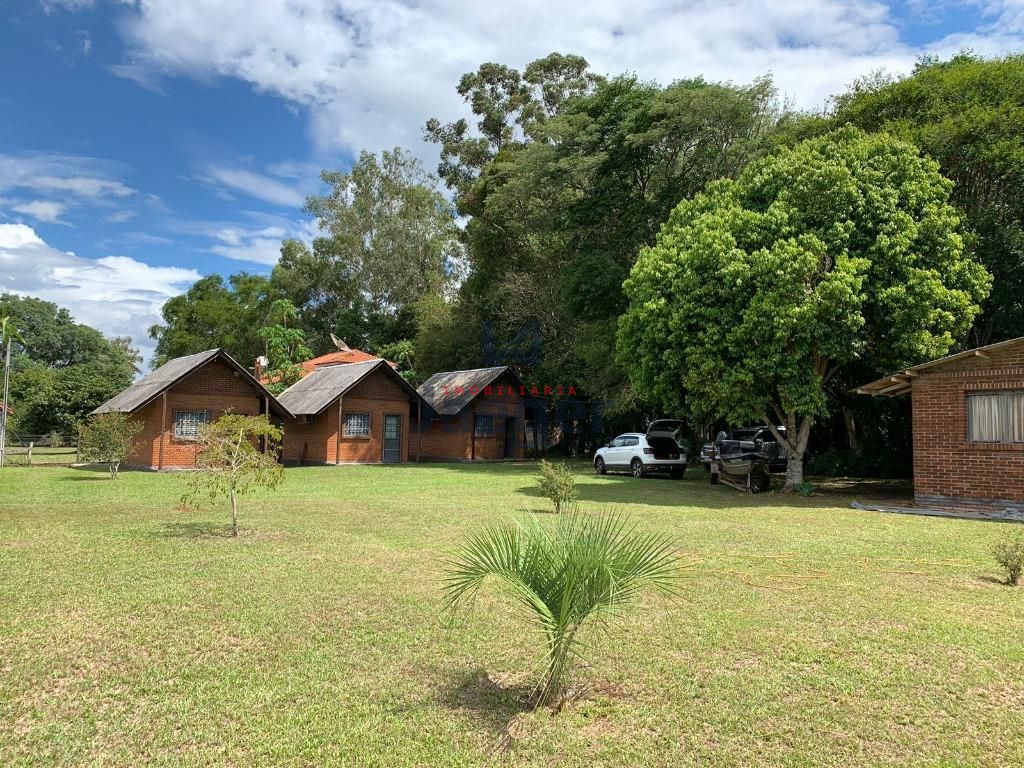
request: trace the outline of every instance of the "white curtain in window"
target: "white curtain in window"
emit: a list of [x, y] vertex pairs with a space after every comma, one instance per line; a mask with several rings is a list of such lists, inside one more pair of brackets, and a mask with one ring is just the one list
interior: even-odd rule
[[969, 395], [968, 400], [969, 439], [974, 442], [1000, 442], [1003, 438], [1002, 396], [998, 394], [987, 394], [983, 395]]
[[1010, 421], [1010, 441], [1016, 443], [1024, 443], [1024, 392], [1015, 392], [1011, 394]]

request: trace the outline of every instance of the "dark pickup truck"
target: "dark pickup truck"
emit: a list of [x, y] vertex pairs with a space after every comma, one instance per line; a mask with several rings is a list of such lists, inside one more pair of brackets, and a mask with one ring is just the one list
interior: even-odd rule
[[[762, 449], [768, 460], [768, 470], [772, 473], [783, 473], [786, 469], [786, 448], [778, 444], [771, 430], [766, 426], [752, 426], [735, 429], [731, 433], [721, 432], [714, 442], [705, 443], [700, 450], [699, 460], [709, 472], [716, 445], [720, 457], [727, 457], [732, 454], [739, 453], [744, 449], [741, 443], [755, 443], [761, 441]], [[780, 426], [776, 429], [784, 436], [786, 432], [785, 427]]]

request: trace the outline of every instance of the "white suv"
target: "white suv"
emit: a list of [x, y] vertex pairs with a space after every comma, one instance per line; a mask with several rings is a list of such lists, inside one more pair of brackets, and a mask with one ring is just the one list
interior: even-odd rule
[[593, 462], [595, 471], [602, 475], [609, 471], [628, 471], [637, 479], [652, 472], [667, 472], [674, 478], [683, 478], [688, 458], [678, 444], [678, 431], [681, 421], [660, 420], [652, 423], [647, 433], [626, 433], [617, 437], [607, 445], [597, 450]]

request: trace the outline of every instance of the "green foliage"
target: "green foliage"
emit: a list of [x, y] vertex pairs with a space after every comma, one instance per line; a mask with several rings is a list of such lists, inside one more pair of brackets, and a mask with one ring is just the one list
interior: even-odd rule
[[951, 200], [962, 212], [973, 235], [970, 245], [994, 278], [993, 286], [972, 331], [969, 347], [1024, 335], [1024, 207], [1024, 101], [1019, 97], [1024, 87], [1024, 53], [986, 60], [973, 54], [961, 53], [946, 61], [923, 58], [910, 76], [898, 79], [877, 75], [862, 79], [838, 99], [830, 122], [832, 126], [852, 123], [869, 131], [888, 131], [915, 144], [938, 162], [942, 173], [954, 182]]
[[750, 164], [735, 181], [719, 180], [673, 210], [653, 247], [643, 250], [624, 287], [632, 304], [619, 321], [618, 347], [621, 364], [630, 366], [634, 385], [672, 413], [684, 407], [698, 420], [786, 425], [789, 457], [788, 488], [802, 482], [802, 460], [812, 422], [827, 413], [826, 386], [844, 364], [857, 360], [883, 372], [942, 355], [967, 332], [992, 281], [982, 266], [965, 253], [957, 215], [949, 201], [950, 183], [911, 145], [886, 135], [866, 135], [850, 126]]
[[186, 293], [168, 300], [161, 310], [163, 324], [151, 326], [148, 334], [157, 342], [152, 364], [156, 367], [173, 358], [221, 347], [243, 365], [250, 365], [257, 356], [263, 353], [264, 344], [259, 331], [268, 321], [273, 301], [277, 293], [267, 278], [242, 272], [231, 276], [227, 281], [220, 275], [209, 275], [194, 283]]
[[418, 386], [423, 379], [416, 370], [415, 363], [415, 341], [408, 339], [403, 339], [392, 343], [379, 346], [376, 350], [376, 354], [380, 357], [395, 363], [398, 367], [399, 374], [414, 387]]
[[129, 414], [118, 412], [109, 412], [92, 416], [82, 429], [80, 442], [82, 457], [86, 462], [95, 462], [108, 464], [112, 480], [117, 479], [120, 465], [132, 451], [134, 438], [142, 429], [142, 424], [132, 419]]
[[554, 54], [528, 65], [524, 74], [498, 64], [486, 64], [463, 77], [458, 89], [478, 118], [475, 132], [465, 119], [452, 123], [428, 122], [427, 137], [441, 145], [440, 175], [455, 190], [459, 212], [467, 216], [466, 239], [472, 268], [454, 313], [485, 332], [469, 340], [486, 358], [511, 362], [541, 378], [585, 384], [588, 393], [611, 401], [613, 409], [626, 410], [640, 405], [607, 343], [615, 331], [615, 318], [626, 306], [622, 286], [641, 246], [652, 243], [660, 223], [681, 198], [699, 191], [708, 180], [736, 174], [746, 161], [762, 152], [779, 114], [774, 87], [765, 79], [745, 88], [690, 79], [664, 87], [626, 75], [609, 81], [591, 74], [582, 58]]
[[64, 441], [61, 432], [54, 430], [47, 434], [44, 439], [44, 443], [47, 447], [54, 448], [62, 448]]
[[997, 562], [1007, 572], [1007, 582], [1015, 586], [1019, 584], [1021, 576], [1024, 571], [1024, 531], [1017, 529], [1011, 530], [1007, 529], [993, 547], [993, 555]]
[[330, 188], [329, 195], [309, 197], [306, 211], [316, 217], [320, 228], [330, 233], [330, 263], [353, 276], [360, 292], [366, 296], [373, 311], [387, 314], [414, 303], [424, 295], [448, 293], [459, 276], [462, 258], [453, 207], [436, 188], [436, 181], [411, 154], [397, 147], [378, 156], [364, 151], [349, 172], [324, 171], [320, 177]]
[[294, 304], [288, 299], [278, 299], [271, 305], [270, 316], [273, 323], [260, 329], [259, 333], [266, 346], [266, 355], [269, 361], [266, 373], [268, 380], [267, 389], [276, 395], [282, 392], [302, 378], [302, 363], [312, 358], [313, 353], [305, 343], [305, 334], [301, 329], [288, 326], [298, 320], [298, 312]]
[[639, 532], [617, 513], [586, 515], [576, 512], [559, 518], [553, 526], [543, 525], [537, 518], [491, 525], [471, 535], [448, 564], [444, 585], [446, 604], [451, 609], [472, 598], [487, 577], [497, 577], [542, 633], [546, 641], [545, 671], [537, 689], [536, 703], [561, 705], [566, 698], [565, 674], [573, 661], [581, 656], [579, 632], [585, 624], [592, 624], [622, 610], [647, 586], [671, 594], [679, 573], [674, 541], [661, 534]]
[[201, 428], [195, 470], [185, 474], [187, 489], [183, 496], [183, 504], [193, 504], [205, 497], [214, 502], [221, 498], [228, 498], [231, 506], [232, 536], [238, 536], [237, 511], [237, 498], [259, 489], [275, 489], [283, 479], [283, 469], [277, 459], [277, 451], [282, 439], [282, 430], [270, 422], [266, 416], [250, 416], [227, 413]]
[[799, 483], [794, 487], [796, 492], [801, 496], [807, 498], [812, 496], [814, 492], [814, 488], [813, 484], [807, 481]]
[[556, 514], [561, 513], [563, 505], [568, 505], [577, 498], [575, 475], [569, 466], [563, 462], [559, 463], [551, 463], [543, 459], [540, 464], [540, 475], [538, 479], [541, 494], [552, 502]]
[[67, 310], [38, 299], [2, 294], [0, 298], [0, 315], [7, 314], [22, 332], [15, 340], [10, 385], [11, 406], [15, 409], [18, 430], [29, 433], [44, 434], [54, 431], [73, 433], [91, 411], [131, 383], [141, 358], [129, 339], [122, 337], [108, 339], [95, 329], [75, 322]]

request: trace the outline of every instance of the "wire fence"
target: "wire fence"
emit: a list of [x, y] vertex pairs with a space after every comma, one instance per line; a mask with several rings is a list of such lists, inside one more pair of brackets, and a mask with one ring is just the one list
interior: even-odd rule
[[4, 447], [3, 460], [5, 465], [14, 466], [64, 465], [81, 462], [81, 454], [78, 434], [63, 434], [55, 432], [45, 435], [32, 435], [17, 433], [8, 428]]

